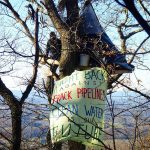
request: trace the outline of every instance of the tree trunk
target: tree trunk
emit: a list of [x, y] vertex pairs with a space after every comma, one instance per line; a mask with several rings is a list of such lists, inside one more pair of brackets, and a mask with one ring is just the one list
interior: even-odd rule
[[[64, 7], [66, 7], [67, 13], [67, 20], [65, 24], [65, 26], [58, 15], [56, 8], [54, 5], [53, 1], [47, 1], [45, 0], [45, 6], [49, 5], [48, 6], [47, 9], [49, 13], [49, 15], [52, 21], [55, 26], [61, 37], [61, 42], [62, 48], [59, 68], [60, 74], [60, 79], [71, 74], [78, 66], [78, 57], [77, 52], [78, 54], [78, 49], [76, 44], [77, 40], [77, 26], [79, 19], [79, 15], [78, 0], [70, 0], [64, 1]], [[69, 149], [72, 150], [84, 150], [85, 148], [86, 147], [77, 142], [70, 142], [69, 140]], [[57, 144], [59, 150], [62, 144]]]
[[12, 150], [20, 150], [22, 133], [21, 127], [22, 123], [21, 121], [22, 113], [22, 106], [19, 102], [15, 102], [14, 106], [11, 108], [10, 107], [11, 111], [12, 125], [12, 144], [10, 148]]
[[[70, 0], [66, 2], [67, 16], [67, 23], [69, 27], [69, 28], [68, 32], [62, 32], [61, 35], [62, 50], [60, 62], [60, 78], [62, 78], [71, 74], [78, 66], [79, 59], [77, 43], [77, 26], [79, 18], [78, 0]], [[84, 150], [85, 148], [85, 146], [78, 142], [70, 141], [68, 141], [68, 146], [69, 150]]]
[[72, 33], [68, 32], [63, 32], [61, 36], [62, 49], [60, 63], [60, 78], [62, 78], [66, 76], [71, 74], [75, 69], [77, 67], [78, 61], [77, 52], [76, 52], [77, 50], [75, 42], [74, 35]]
[[[54, 84], [54, 78], [52, 76], [48, 76], [47, 78], [46, 85], [46, 91], [48, 99], [49, 104], [51, 104], [51, 97], [53, 92]], [[52, 144], [51, 137], [51, 135], [50, 130], [48, 130], [46, 138], [47, 142], [47, 148], [50, 150], [61, 150], [62, 144], [63, 143], [58, 143]]]
[[5, 85], [1, 79], [0, 80], [0, 94], [4, 99], [9, 107], [11, 111], [12, 127], [12, 136], [11, 140], [12, 142], [10, 148], [10, 150], [20, 150], [21, 140], [22, 131], [21, 130], [21, 125], [22, 109], [22, 103], [18, 101], [18, 100], [13, 94]]
[[[63, 77], [71, 74], [78, 66], [78, 54], [77, 50], [78, 52], [76, 45], [76, 40], [75, 35], [76, 37], [75, 33], [72, 32], [70, 33], [61, 34], [64, 36], [61, 37], [62, 45], [62, 50], [63, 50], [61, 54], [60, 67], [60, 78], [64, 78]], [[85, 150], [85, 146], [78, 142], [70, 141], [68, 141], [68, 144], [69, 150]]]
[[82, 144], [78, 142], [70, 141], [68, 142], [69, 150], [85, 150], [85, 145]]

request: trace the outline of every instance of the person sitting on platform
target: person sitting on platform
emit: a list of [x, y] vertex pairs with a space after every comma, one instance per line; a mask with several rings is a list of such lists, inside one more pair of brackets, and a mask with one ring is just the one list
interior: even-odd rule
[[[54, 33], [56, 32], [51, 32], [50, 35], [50, 37], [47, 43], [46, 50], [46, 58], [49, 64], [51, 65], [51, 68], [52, 72], [56, 72], [57, 66], [58, 68], [58, 63], [54, 63], [58, 61], [59, 62], [61, 54], [61, 40], [57, 38], [56, 34]], [[51, 61], [48, 61], [49, 59], [49, 57]]]

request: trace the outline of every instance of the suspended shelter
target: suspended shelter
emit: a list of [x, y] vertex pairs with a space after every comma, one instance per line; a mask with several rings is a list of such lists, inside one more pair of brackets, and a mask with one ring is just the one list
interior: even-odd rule
[[[87, 3], [89, 4], [86, 4], [83, 10], [80, 15], [80, 21], [78, 29], [78, 33], [80, 38], [91, 42], [89, 42], [86, 43], [86, 50], [91, 53], [91, 52], [94, 54], [96, 58], [101, 59], [102, 54], [105, 59], [106, 66], [107, 65], [112, 65], [116, 73], [120, 74], [125, 73], [129, 73], [133, 71], [134, 70], [134, 66], [130, 64], [128, 64], [126, 60], [125, 55], [120, 52], [113, 43], [100, 24], [100, 23], [93, 8], [91, 3]], [[97, 44], [96, 45], [96, 46], [93, 45]]]

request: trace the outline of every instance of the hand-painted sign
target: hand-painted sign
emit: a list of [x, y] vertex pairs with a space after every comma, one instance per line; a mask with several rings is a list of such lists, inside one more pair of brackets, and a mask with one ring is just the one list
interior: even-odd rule
[[69, 140], [77, 141], [82, 143], [86, 145], [93, 145], [100, 146], [102, 139], [103, 135], [104, 117], [105, 98], [106, 94], [107, 86], [107, 75], [106, 71], [101, 68], [96, 67], [89, 70], [80, 71], [76, 71], [69, 76], [66, 77], [61, 80], [56, 81], [52, 97], [50, 111], [50, 126], [52, 142], [57, 142]]

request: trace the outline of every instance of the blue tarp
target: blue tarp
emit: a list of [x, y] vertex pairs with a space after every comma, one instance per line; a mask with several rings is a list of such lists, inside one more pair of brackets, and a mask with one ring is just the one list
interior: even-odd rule
[[[122, 73], [127, 72], [131, 72], [134, 70], [134, 66], [130, 64], [128, 64], [126, 60], [125, 55], [120, 52], [113, 43], [109, 37], [104, 30], [102, 26], [101, 26], [99, 21], [91, 4], [89, 3], [90, 4], [86, 5], [80, 15], [80, 21], [78, 31], [79, 36], [82, 38], [95, 38], [99, 39], [100, 43], [97, 44], [101, 45], [99, 44], [103, 45], [104, 48], [100, 49], [103, 51], [114, 51], [115, 55], [114, 55], [107, 57], [106, 55], [106, 60], [105, 58], [107, 64], [113, 64], [116, 68], [117, 69], [127, 70]], [[97, 52], [95, 52], [95, 55], [97, 55]], [[88, 46], [87, 49], [89, 49]], [[88, 43], [87, 45], [89, 45]]]

